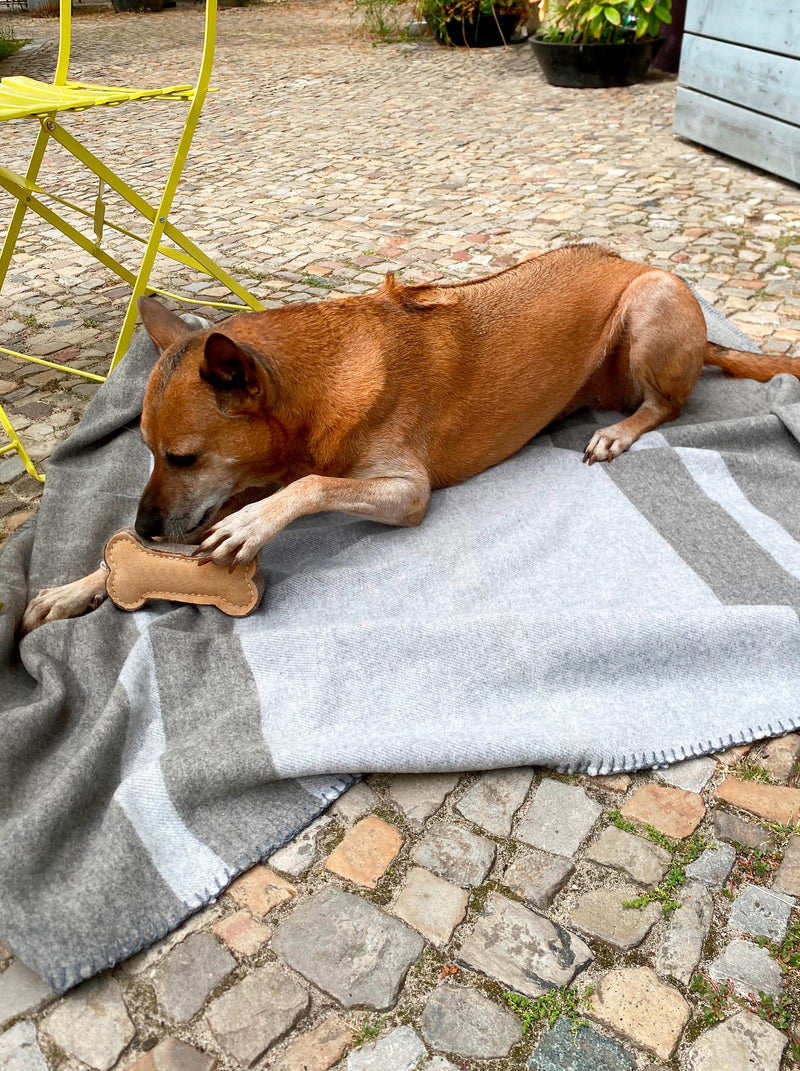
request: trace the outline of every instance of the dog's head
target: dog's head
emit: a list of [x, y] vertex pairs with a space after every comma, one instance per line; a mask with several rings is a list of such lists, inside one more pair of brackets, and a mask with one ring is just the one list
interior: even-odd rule
[[151, 297], [139, 299], [140, 316], [160, 355], [146, 387], [141, 423], [142, 437], [155, 458], [153, 470], [142, 496], [135, 523], [136, 532], [143, 537], [161, 537], [178, 542], [198, 542], [205, 530], [220, 516], [229, 500], [252, 487], [268, 485], [279, 467], [283, 435], [280, 423], [274, 417], [277, 389], [275, 380], [262, 357], [227, 334], [228, 322], [219, 330], [195, 330]]

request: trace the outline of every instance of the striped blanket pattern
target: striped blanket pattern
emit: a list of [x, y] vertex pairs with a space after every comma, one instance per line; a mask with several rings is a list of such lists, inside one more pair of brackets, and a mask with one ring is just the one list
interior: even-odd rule
[[[268, 592], [255, 616], [233, 621], [212, 608], [159, 603], [128, 615], [107, 604], [81, 619], [44, 626], [16, 648], [13, 635], [30, 591], [78, 577], [96, 566], [107, 536], [131, 522], [150, 464], [137, 427], [143, 384], [156, 355], [148, 339], [140, 338], [49, 465], [46, 495], [36, 518], [8, 542], [0, 573], [0, 939], [59, 991], [145, 947], [217, 895], [237, 873], [287, 842], [362, 772], [468, 770], [531, 764], [598, 774], [659, 765], [800, 727], [800, 382], [786, 375], [763, 385], [706, 372], [680, 419], [651, 433], [611, 465], [584, 466], [581, 454], [594, 429], [619, 415], [582, 411], [552, 426], [512, 459], [462, 485], [434, 493], [428, 517], [418, 529], [394, 529], [336, 514], [294, 522], [260, 557]], [[724, 343], [755, 348], [709, 309], [709, 337]]]

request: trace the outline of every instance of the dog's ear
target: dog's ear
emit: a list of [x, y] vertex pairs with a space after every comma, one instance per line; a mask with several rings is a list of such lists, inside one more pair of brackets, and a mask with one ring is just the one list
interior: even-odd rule
[[139, 315], [146, 330], [156, 347], [157, 351], [161, 354], [172, 345], [190, 334], [192, 330], [179, 316], [165, 307], [152, 297], [139, 297], [138, 302]]
[[266, 367], [249, 348], [238, 344], [224, 334], [215, 331], [207, 339], [199, 370], [200, 378], [213, 388], [219, 409], [228, 415], [237, 415], [262, 410], [273, 405], [275, 400], [274, 382]]

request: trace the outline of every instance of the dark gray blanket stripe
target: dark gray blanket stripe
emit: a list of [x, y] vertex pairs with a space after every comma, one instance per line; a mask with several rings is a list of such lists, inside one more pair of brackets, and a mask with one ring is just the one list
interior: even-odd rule
[[654, 450], [643, 450], [629, 453], [606, 467], [607, 474], [691, 567], [712, 589], [722, 602], [731, 605], [743, 604], [786, 603], [800, 611], [800, 581], [789, 575], [718, 505], [708, 499], [689, 474], [677, 455], [669, 450], [658, 450], [659, 483], [655, 488], [653, 482]]
[[[228, 622], [208, 607], [199, 622], [188, 607], [169, 614], [150, 629], [163, 712], [167, 749], [161, 765], [171, 798], [188, 828], [226, 862], [240, 870], [254, 855], [242, 856], [242, 844], [263, 844], [266, 848], [282, 841], [296, 825], [298, 813], [310, 820], [319, 810], [319, 802], [294, 781], [276, 782], [267, 793], [264, 786], [275, 781], [275, 772], [260, 726], [260, 703], [237, 636], [226, 635]], [[219, 624], [223, 634], [214, 634]]]

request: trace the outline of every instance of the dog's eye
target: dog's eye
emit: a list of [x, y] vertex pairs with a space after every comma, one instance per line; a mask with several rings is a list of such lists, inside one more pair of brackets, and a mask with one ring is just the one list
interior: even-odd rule
[[165, 456], [165, 460], [171, 465], [177, 467], [189, 467], [197, 461], [198, 454], [194, 454], [176, 455], [178, 454], [167, 453]]

